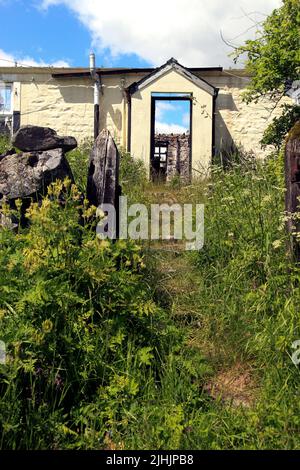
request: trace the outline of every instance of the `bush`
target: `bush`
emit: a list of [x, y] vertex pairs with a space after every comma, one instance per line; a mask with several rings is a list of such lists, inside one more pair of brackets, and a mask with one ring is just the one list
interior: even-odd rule
[[122, 188], [122, 194], [128, 196], [131, 203], [138, 202], [142, 202], [144, 195], [144, 191], [148, 181], [145, 167], [143, 161], [135, 159], [127, 152], [121, 149], [120, 154], [120, 184]]
[[0, 155], [3, 154], [11, 148], [10, 140], [9, 139], [6, 135], [0, 134]]
[[275, 147], [278, 151], [284, 142], [284, 138], [300, 118], [300, 106], [296, 105], [290, 105], [286, 104], [282, 106], [283, 111], [281, 117], [275, 118], [265, 131], [263, 137], [261, 141], [262, 147], [265, 148], [270, 145]]
[[[6, 364], [0, 366], [0, 448], [9, 449], [104, 448], [111, 433], [125, 433], [132, 411], [142, 410], [142, 403], [157, 392], [164, 367], [182, 346], [182, 334], [173, 327], [164, 311], [155, 302], [143, 275], [144, 265], [140, 249], [132, 242], [120, 241], [113, 243], [95, 238], [93, 224], [89, 223], [96, 209], [82, 205], [79, 190], [66, 181], [55, 183], [40, 205], [32, 204], [28, 211], [30, 228], [15, 235], [9, 230], [0, 230], [0, 322], [1, 340], [6, 343], [8, 357]], [[78, 215], [82, 210], [83, 226]], [[5, 206], [4, 213], [9, 213]]]
[[77, 148], [67, 154], [67, 159], [71, 167], [74, 178], [78, 189], [84, 193], [86, 192], [87, 179], [88, 175], [88, 168], [90, 153], [93, 146], [93, 141], [87, 139]]

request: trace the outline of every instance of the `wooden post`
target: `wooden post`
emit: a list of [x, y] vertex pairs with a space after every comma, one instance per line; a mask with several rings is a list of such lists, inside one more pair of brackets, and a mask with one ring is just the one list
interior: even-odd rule
[[298, 121], [289, 133], [287, 140], [285, 152], [285, 168], [286, 190], [286, 212], [288, 213], [289, 217], [287, 224], [287, 229], [290, 235], [290, 242], [291, 250], [295, 257], [296, 261], [300, 261], [300, 245], [294, 235], [295, 230], [300, 233], [300, 221], [294, 220], [293, 214], [298, 213], [300, 218], [300, 121]]
[[87, 186], [87, 198], [90, 204], [98, 208], [99, 207], [104, 204], [110, 204], [114, 206], [116, 211], [116, 220], [117, 224], [116, 231], [116, 235], [118, 238], [119, 230], [118, 226], [119, 216], [119, 197], [121, 194], [121, 190], [119, 184], [119, 172], [120, 156], [116, 145], [109, 131], [104, 129], [97, 138], [91, 152]]

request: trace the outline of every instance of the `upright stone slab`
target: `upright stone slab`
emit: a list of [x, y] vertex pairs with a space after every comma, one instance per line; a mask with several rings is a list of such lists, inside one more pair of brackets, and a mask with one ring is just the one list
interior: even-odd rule
[[[298, 212], [300, 216], [300, 122], [299, 120], [290, 132], [287, 140], [285, 154], [285, 168], [286, 190], [286, 211], [292, 215]], [[300, 233], [300, 221], [295, 221], [290, 216], [286, 226], [291, 236], [291, 243], [292, 249], [297, 260], [300, 261], [300, 246], [293, 235], [295, 229], [292, 227], [296, 227], [296, 231]]]
[[96, 139], [94, 146], [91, 152], [88, 176], [87, 189], [87, 197], [91, 205], [98, 207], [104, 204], [112, 204], [117, 210], [118, 206], [118, 200], [120, 192], [119, 185], [119, 153], [115, 143], [109, 131], [107, 130], [103, 130]]

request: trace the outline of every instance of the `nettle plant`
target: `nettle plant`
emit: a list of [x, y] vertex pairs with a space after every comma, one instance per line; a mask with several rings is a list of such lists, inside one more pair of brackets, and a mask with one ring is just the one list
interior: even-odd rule
[[[16, 234], [8, 229], [0, 230], [0, 339], [5, 343], [7, 355], [5, 364], [0, 364], [0, 448], [44, 448], [65, 446], [84, 447], [88, 445], [101, 447], [105, 432], [119, 423], [125, 409], [141, 394], [145, 384], [155, 380], [156, 370], [167, 355], [171, 344], [176, 345], [179, 335], [169, 324], [163, 312], [154, 302], [151, 291], [142, 276], [144, 265], [140, 247], [130, 241], [100, 241], [95, 234], [95, 208], [88, 205], [77, 188], [68, 180], [52, 184], [47, 195], [40, 204], [32, 203], [27, 212], [29, 227]], [[1, 209], [9, 216], [9, 209], [5, 206]]]

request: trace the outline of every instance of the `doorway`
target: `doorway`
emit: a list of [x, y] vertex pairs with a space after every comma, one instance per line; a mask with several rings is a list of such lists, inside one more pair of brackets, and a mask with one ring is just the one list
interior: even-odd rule
[[165, 182], [170, 181], [176, 176], [183, 180], [189, 180], [191, 176], [192, 158], [192, 94], [186, 93], [151, 93], [151, 141], [150, 172], [152, 180]]

